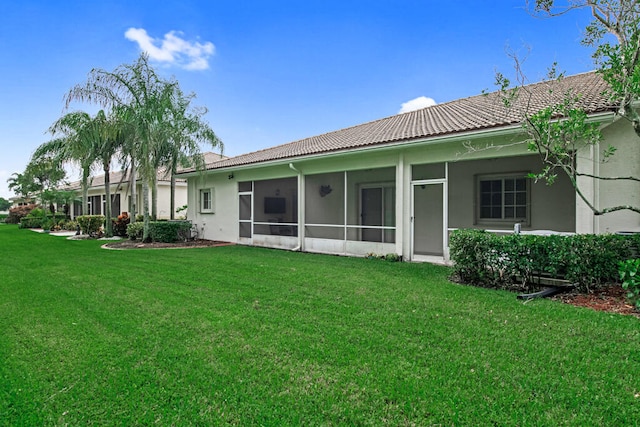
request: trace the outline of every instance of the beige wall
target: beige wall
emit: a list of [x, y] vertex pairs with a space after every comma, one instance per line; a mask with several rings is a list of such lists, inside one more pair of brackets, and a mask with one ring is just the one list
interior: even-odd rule
[[[603, 177], [630, 176], [640, 177], [640, 140], [627, 121], [622, 119], [603, 129], [604, 140], [618, 148], [615, 154], [603, 163], [600, 155], [596, 152], [595, 172]], [[601, 181], [593, 183], [597, 195], [596, 204], [600, 209], [621, 205], [628, 205], [640, 207], [640, 183], [631, 181]], [[596, 231], [600, 233], [623, 231], [640, 231], [640, 214], [628, 210], [610, 213], [594, 218]]]
[[[189, 218], [203, 230], [202, 237], [213, 240], [238, 241], [238, 182], [294, 177], [301, 173], [300, 183], [301, 213], [308, 223], [325, 223], [335, 217], [335, 223], [342, 223], [344, 215], [344, 186], [342, 174], [328, 175], [330, 173], [347, 171], [353, 176], [373, 174], [373, 182], [396, 181], [396, 252], [408, 258], [411, 251], [411, 180], [441, 178], [443, 165], [430, 171], [425, 167], [421, 176], [412, 177], [413, 166], [428, 164], [448, 165], [447, 197], [448, 209], [448, 228], [481, 227], [476, 220], [476, 181], [479, 174], [497, 174], [539, 172], [542, 166], [538, 156], [528, 153], [521, 134], [503, 130], [484, 134], [446, 140], [348, 153], [332, 153], [313, 158], [293, 160], [290, 164], [284, 160], [281, 164], [248, 166], [192, 176], [189, 180]], [[600, 226], [595, 231], [640, 229], [640, 214], [619, 213], [596, 219], [581, 205], [568, 178], [560, 174], [551, 187], [542, 182], [530, 184], [530, 224], [523, 229], [580, 232], [595, 224]], [[600, 204], [624, 201], [640, 204], [640, 193], [635, 185], [591, 184], [594, 196]], [[626, 154], [617, 156], [606, 164], [592, 163], [587, 152], [583, 158], [581, 167], [600, 168], [600, 172], [613, 173], [629, 170], [640, 176], [640, 156]], [[620, 149], [631, 146], [634, 141], [627, 129], [616, 124], [605, 128], [605, 137], [616, 142]], [[197, 211], [200, 188], [214, 188], [214, 213], [203, 214]], [[325, 197], [319, 197], [319, 185], [331, 185], [336, 191]], [[513, 230], [513, 224], [505, 223], [499, 226], [482, 226], [482, 228]], [[375, 169], [390, 168], [387, 176], [375, 176]], [[348, 211], [358, 211], [351, 205], [357, 203], [356, 199], [349, 201]], [[330, 215], [318, 215], [319, 209], [330, 209]], [[290, 238], [286, 243], [291, 249], [296, 244]], [[357, 194], [356, 188], [348, 188], [350, 194]], [[304, 239], [304, 229], [300, 230], [300, 238]]]
[[[158, 219], [170, 219], [170, 183], [166, 181], [162, 181], [158, 183]], [[129, 212], [128, 202], [130, 194], [127, 182], [120, 185], [117, 183], [112, 183], [110, 189], [111, 195], [120, 194], [120, 210]], [[182, 206], [187, 205], [188, 195], [187, 183], [183, 182], [176, 183], [175, 198], [175, 208], [177, 209]], [[89, 188], [88, 193], [88, 197], [97, 196], [103, 196], [105, 193], [103, 186]], [[138, 184], [137, 193], [138, 202], [137, 205], [137, 214], [142, 214], [142, 195], [141, 186]], [[149, 207], [151, 212], [151, 192], [149, 192]], [[81, 191], [78, 190], [78, 197], [81, 198]], [[179, 214], [174, 215], [177, 218]]]
[[[500, 225], [478, 225], [476, 219], [476, 175], [519, 173], [539, 172], [542, 164], [537, 155], [455, 162], [449, 164], [449, 228], [470, 228], [513, 229], [514, 223]], [[553, 185], [547, 185], [543, 182], [531, 183], [530, 208], [530, 226], [523, 226], [523, 230], [550, 230], [564, 232], [575, 232], [575, 194], [568, 178], [560, 175]]]

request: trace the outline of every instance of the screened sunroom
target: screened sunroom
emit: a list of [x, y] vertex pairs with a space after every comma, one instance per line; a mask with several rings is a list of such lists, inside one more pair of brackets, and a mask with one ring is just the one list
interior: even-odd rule
[[304, 236], [306, 249], [320, 252], [353, 254], [395, 252], [396, 230], [396, 174], [395, 167], [305, 175], [305, 219]]

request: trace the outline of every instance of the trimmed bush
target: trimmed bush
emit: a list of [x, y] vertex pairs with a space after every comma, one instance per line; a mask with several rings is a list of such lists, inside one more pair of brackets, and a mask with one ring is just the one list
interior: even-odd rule
[[172, 243], [187, 240], [192, 225], [190, 221], [155, 221], [150, 223], [149, 233], [153, 241], [159, 242]]
[[127, 225], [127, 236], [132, 240], [142, 239], [143, 235], [143, 223], [141, 222], [134, 222], [136, 223], [131, 223]]
[[44, 215], [43, 211], [39, 209], [34, 209], [30, 214], [20, 220], [20, 228], [27, 229], [37, 228], [41, 228], [45, 230], [52, 230], [62, 222], [66, 221], [66, 216], [63, 214], [48, 215]]
[[91, 236], [95, 235], [100, 229], [104, 224], [105, 216], [101, 215], [83, 215], [76, 217], [76, 219], [81, 228], [83, 234], [87, 234]]
[[640, 237], [608, 234], [597, 235], [545, 236], [514, 234], [498, 235], [481, 230], [456, 230], [450, 236], [450, 257], [454, 264], [454, 271], [462, 282], [482, 286], [505, 288], [514, 288], [519, 283], [521, 288], [529, 289], [539, 284], [541, 277], [564, 279], [576, 284], [583, 290], [618, 280], [618, 262], [632, 257], [640, 241]]

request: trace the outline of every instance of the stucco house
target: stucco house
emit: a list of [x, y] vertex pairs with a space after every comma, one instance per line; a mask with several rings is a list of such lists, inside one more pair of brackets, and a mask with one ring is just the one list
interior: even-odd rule
[[[110, 172], [110, 192], [112, 200], [111, 211], [111, 217], [117, 217], [122, 211], [131, 212], [131, 195], [130, 176], [122, 171]], [[106, 215], [105, 174], [93, 176], [89, 179], [88, 200], [89, 215]], [[157, 171], [158, 219], [169, 219], [171, 215], [170, 203], [171, 191], [171, 179], [166, 170], [162, 169]], [[180, 177], [175, 184], [175, 208], [177, 209], [187, 204], [187, 181]], [[136, 209], [139, 215], [142, 211], [142, 184], [139, 177], [136, 181]], [[216, 153], [204, 153], [205, 164], [210, 164], [226, 157]], [[76, 191], [78, 196], [81, 197], [81, 181], [74, 181], [62, 189]], [[80, 200], [75, 200], [73, 209], [69, 213], [73, 218], [82, 214], [82, 204]], [[151, 194], [149, 194], [149, 203], [151, 203]]]
[[[640, 175], [640, 154], [631, 125], [615, 117], [614, 108], [603, 95], [606, 85], [595, 72], [563, 78], [550, 93], [547, 82], [527, 86], [527, 96], [522, 96], [507, 110], [497, 93], [468, 97], [211, 163], [204, 173], [189, 170], [179, 175], [188, 182], [189, 217], [199, 229], [201, 237], [250, 245], [333, 254], [354, 255], [396, 253], [411, 261], [446, 261], [448, 257], [448, 239], [451, 231], [460, 228], [478, 228], [511, 233], [517, 223], [523, 232], [548, 231], [571, 233], [599, 233], [640, 230], [640, 216], [626, 210], [598, 217], [580, 200], [566, 176], [559, 176], [555, 184], [535, 183], [527, 175], [543, 168], [539, 156], [528, 151], [520, 122], [523, 110], [534, 111], [556, 102], [570, 88], [583, 95], [580, 100], [594, 121], [601, 123], [605, 143], [618, 147], [618, 154], [603, 163], [597, 149], [588, 149], [578, 158], [581, 171], [614, 176], [623, 169], [626, 175]], [[640, 205], [638, 184], [601, 181], [584, 178], [581, 185], [586, 195], [597, 207], [620, 203]]]

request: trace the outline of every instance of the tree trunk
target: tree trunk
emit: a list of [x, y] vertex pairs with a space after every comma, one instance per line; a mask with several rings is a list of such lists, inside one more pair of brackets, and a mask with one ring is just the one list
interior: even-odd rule
[[81, 214], [84, 215], [89, 215], [88, 204], [88, 183], [89, 173], [88, 168], [87, 170], [83, 170], [82, 182], [81, 187], [82, 185], [82, 210]]
[[137, 209], [137, 182], [135, 158], [132, 155], [131, 162], [131, 170], [129, 182], [130, 192], [131, 196], [130, 213], [129, 218], [130, 216], [130, 223], [134, 223], [136, 221]]
[[170, 195], [170, 219], [173, 220], [175, 219], [175, 194], [176, 182], [174, 170], [172, 170], [171, 173]]
[[151, 218], [154, 222], [155, 221], [157, 220], [158, 208], [158, 195], [157, 180], [157, 176], [154, 172], [154, 176], [152, 181], [151, 192], [152, 203], [151, 210]]
[[113, 233], [112, 214], [110, 188], [110, 167], [109, 162], [103, 162], [103, 168], [105, 175], [104, 181], [105, 189], [105, 237], [112, 237]]
[[143, 242], [148, 243], [152, 241], [150, 234], [149, 226], [150, 221], [149, 208], [149, 184], [147, 180], [143, 180], [142, 184], [143, 212]]

